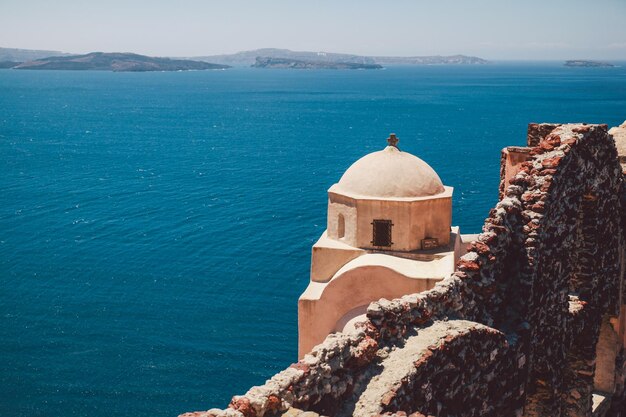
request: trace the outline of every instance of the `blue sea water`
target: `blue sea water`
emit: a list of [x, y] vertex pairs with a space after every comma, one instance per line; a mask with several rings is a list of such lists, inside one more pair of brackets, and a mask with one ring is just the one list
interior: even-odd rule
[[297, 360], [297, 298], [307, 285], [311, 246], [325, 228], [326, 191], [352, 162], [364, 154], [383, 148], [389, 132], [398, 133], [401, 149], [417, 154], [435, 168], [446, 185], [455, 186], [453, 222], [465, 233], [476, 233], [497, 198], [500, 150], [506, 145], [524, 145], [527, 122], [546, 121], [620, 124], [626, 117], [626, 68], [566, 68], [557, 63], [508, 63], [483, 66], [400, 67], [377, 71], [302, 71], [237, 69], [211, 72], [141, 73], [0, 70], [0, 416], [173, 416], [182, 412], [226, 405], [233, 394], [240, 394]]

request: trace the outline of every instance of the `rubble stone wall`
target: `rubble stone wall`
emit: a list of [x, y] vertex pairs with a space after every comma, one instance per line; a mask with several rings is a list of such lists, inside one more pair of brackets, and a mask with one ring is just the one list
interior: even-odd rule
[[[438, 321], [462, 319], [483, 326], [469, 332], [450, 334], [430, 348], [430, 353], [416, 361], [414, 372], [398, 381], [394, 389], [369, 400], [380, 402], [380, 409], [389, 414], [423, 416], [526, 416], [531, 417], [592, 416], [592, 396], [599, 388], [594, 376], [596, 367], [614, 370], [613, 392], [605, 393], [604, 410], [593, 415], [626, 417], [624, 334], [626, 289], [624, 282], [624, 244], [626, 233], [626, 190], [614, 143], [605, 125], [582, 125], [530, 124], [528, 161], [517, 165], [507, 184], [501, 184], [501, 199], [490, 212], [481, 233], [458, 263], [456, 272], [429, 291], [372, 303], [358, 333], [332, 335], [297, 363], [242, 396], [235, 396], [227, 410], [211, 410], [194, 415], [262, 417], [268, 415], [296, 415], [303, 410], [340, 417], [347, 401], [355, 401], [354, 383], [369, 374], [374, 378], [386, 351], [403, 348], [408, 337]], [[599, 333], [609, 323], [615, 324], [612, 348]], [[601, 351], [615, 353], [597, 355], [598, 340], [603, 340]]]
[[524, 360], [516, 360], [517, 349], [511, 347], [505, 335], [501, 332], [489, 327], [477, 325], [464, 331], [451, 331], [446, 337], [430, 347], [428, 353], [413, 363], [415, 369], [408, 377], [401, 380], [394, 388], [382, 396], [383, 411], [394, 412], [402, 410], [408, 413], [420, 412], [427, 415], [439, 415], [452, 416], [467, 415], [468, 410], [472, 409], [480, 416], [511, 416], [522, 410], [523, 404], [519, 395], [519, 387], [524, 383], [520, 379], [519, 369], [525, 366]]

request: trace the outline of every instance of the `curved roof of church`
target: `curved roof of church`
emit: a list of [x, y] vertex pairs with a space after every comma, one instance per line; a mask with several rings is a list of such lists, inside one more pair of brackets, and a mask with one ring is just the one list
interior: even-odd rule
[[431, 196], [444, 192], [444, 186], [436, 172], [425, 162], [419, 158], [409, 153], [400, 151], [395, 145], [397, 140], [393, 134], [390, 138], [390, 145], [384, 149], [364, 156], [351, 165], [341, 178], [336, 187], [336, 191], [344, 193], [370, 197], [392, 198], [421, 197]]

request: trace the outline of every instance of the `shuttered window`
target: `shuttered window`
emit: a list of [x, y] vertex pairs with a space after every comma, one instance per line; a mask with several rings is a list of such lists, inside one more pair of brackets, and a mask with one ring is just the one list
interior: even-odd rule
[[371, 243], [375, 246], [384, 247], [388, 247], [393, 244], [392, 239], [392, 228], [393, 224], [391, 220], [377, 219], [372, 221], [373, 231], [373, 238]]

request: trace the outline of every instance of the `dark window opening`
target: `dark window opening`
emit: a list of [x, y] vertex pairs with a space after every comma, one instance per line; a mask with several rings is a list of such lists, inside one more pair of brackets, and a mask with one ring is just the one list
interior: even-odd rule
[[391, 220], [376, 219], [372, 221], [373, 229], [373, 239], [371, 243], [375, 246], [384, 247], [388, 247], [393, 244], [392, 239], [392, 228], [393, 224]]
[[339, 213], [338, 218], [338, 225], [337, 234], [339, 239], [344, 238], [345, 234], [345, 219], [343, 215]]

